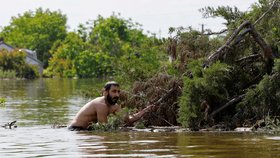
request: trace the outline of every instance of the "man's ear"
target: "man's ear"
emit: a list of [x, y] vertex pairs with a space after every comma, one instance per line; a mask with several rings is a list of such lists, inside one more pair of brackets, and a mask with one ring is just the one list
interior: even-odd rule
[[102, 95], [104, 96], [108, 95], [108, 90], [107, 92], [104, 88], [102, 91]]

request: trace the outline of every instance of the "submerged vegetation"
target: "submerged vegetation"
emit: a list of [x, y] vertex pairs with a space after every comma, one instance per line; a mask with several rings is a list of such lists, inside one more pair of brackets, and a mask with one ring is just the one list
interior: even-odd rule
[[98, 131], [113, 131], [118, 130], [121, 128], [119, 127], [124, 127], [126, 124], [124, 120], [125, 120], [125, 116], [126, 118], [133, 110], [127, 108], [123, 108], [121, 112], [120, 112], [115, 115], [109, 115], [108, 118], [108, 122], [106, 123], [91, 123], [88, 128], [89, 130]]
[[0, 98], [0, 104], [1, 106], [5, 105], [6, 99], [4, 98]]
[[[221, 6], [217, 8], [207, 7], [200, 10], [206, 18], [220, 17], [226, 20], [226, 29], [219, 32], [213, 32], [207, 29], [199, 31], [190, 27], [170, 28], [170, 34], [168, 38], [159, 39], [154, 36], [144, 34], [140, 24], [123, 18], [119, 15], [114, 14], [107, 18], [100, 16], [95, 20], [79, 25], [78, 29], [72, 32], [66, 32], [66, 16], [58, 12], [45, 11], [40, 8], [33, 12], [28, 12], [13, 18], [10, 26], [4, 27], [0, 34], [7, 42], [19, 47], [26, 47], [36, 50], [45, 67], [44, 77], [90, 78], [103, 78], [120, 82], [122, 86], [124, 97], [120, 104], [130, 109], [142, 109], [148, 104], [155, 104], [157, 109], [141, 119], [142, 126], [182, 126], [197, 130], [222, 124], [224, 130], [231, 130], [237, 127], [263, 127], [258, 125], [262, 119], [267, 129], [279, 129], [279, 119], [280, 107], [278, 102], [280, 98], [280, 63], [279, 58], [280, 20], [280, 2], [276, 0], [259, 0], [259, 2], [252, 5], [250, 11], [242, 12], [235, 8]], [[4, 51], [0, 53], [0, 78], [8, 78], [14, 74], [18, 77], [26, 77], [33, 69], [24, 64], [22, 55], [15, 52], [19, 58], [7, 59]], [[124, 125], [121, 116], [110, 117], [108, 124], [93, 124], [89, 127], [94, 130], [112, 130]], [[40, 35], [38, 40], [34, 40], [35, 35]], [[93, 92], [95, 96], [100, 92]], [[49, 30], [44, 27], [38, 26], [48, 26]], [[37, 29], [27, 29], [35, 27]]]

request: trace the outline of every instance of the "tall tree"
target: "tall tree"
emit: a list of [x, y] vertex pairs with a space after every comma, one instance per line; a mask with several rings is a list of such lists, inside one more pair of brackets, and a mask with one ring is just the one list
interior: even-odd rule
[[120, 17], [120, 15], [114, 14], [107, 18], [100, 16], [94, 21], [92, 29], [89, 36], [89, 43], [99, 46], [99, 53], [102, 52], [103, 53], [102, 58], [106, 59], [110, 58], [112, 61], [110, 65], [113, 67], [113, 73], [117, 76], [121, 76], [127, 80], [140, 80], [145, 78], [154, 73], [159, 67], [160, 63], [159, 59], [163, 53], [160, 47], [162, 44], [162, 42], [154, 37], [150, 37], [144, 34], [140, 24], [129, 19], [125, 19]]
[[127, 44], [134, 46], [139, 46], [144, 39], [145, 41], [145, 36], [140, 28], [140, 24], [132, 22], [132, 20], [131, 19], [127, 20], [122, 18], [119, 16], [115, 14], [114, 14], [107, 18], [101, 17], [103, 16], [98, 16], [98, 19], [94, 21], [93, 27], [89, 37], [90, 43], [99, 45], [102, 50], [102, 52], [107, 52], [111, 55], [116, 56], [122, 56], [124, 53], [125, 49], [123, 46]]
[[43, 62], [45, 68], [47, 67], [50, 56], [49, 50], [50, 50], [54, 42], [58, 40], [62, 40], [66, 37], [67, 31], [67, 27], [66, 25], [67, 19], [66, 15], [64, 15], [59, 11], [50, 11], [49, 9], [43, 10], [42, 8], [38, 8], [35, 12], [31, 11], [24, 12], [22, 15], [18, 13], [18, 16], [12, 17], [11, 21], [9, 25], [3, 28], [2, 33], [1, 31], [0, 36], [4, 38], [6, 42], [16, 47], [30, 49], [36, 51], [39, 59]]
[[77, 33], [73, 32], [69, 32], [66, 37], [63, 41], [58, 41], [54, 43], [52, 48], [50, 52], [52, 56], [49, 61], [49, 67], [48, 67], [46, 72], [50, 74], [45, 74], [47, 75], [54, 76], [52, 75], [63, 77], [74, 77], [76, 74], [75, 60], [78, 55], [83, 51], [86, 49], [86, 44], [83, 40]]

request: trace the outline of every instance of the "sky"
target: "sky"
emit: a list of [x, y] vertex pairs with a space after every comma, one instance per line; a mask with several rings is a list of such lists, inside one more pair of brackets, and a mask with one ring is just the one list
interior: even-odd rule
[[149, 32], [154, 33], [159, 37], [167, 37], [169, 28], [172, 27], [187, 27], [191, 26], [195, 29], [200, 29], [203, 23], [205, 29], [210, 29], [214, 31], [221, 30], [226, 27], [222, 24], [224, 20], [217, 18], [203, 19], [202, 15], [198, 10], [207, 6], [215, 7], [220, 6], [236, 6], [242, 11], [249, 11], [251, 4], [258, 2], [258, 0], [0, 0], [0, 27], [8, 26], [12, 17], [30, 10], [33, 11], [40, 7], [44, 9], [49, 9], [52, 11], [60, 11], [68, 17], [67, 24], [69, 28], [69, 32], [75, 30], [79, 24], [84, 24], [90, 20], [96, 20], [98, 15], [105, 17], [111, 16], [113, 12], [120, 13], [122, 18], [128, 19], [131, 18], [135, 22], [142, 24], [142, 28], [147, 35]]

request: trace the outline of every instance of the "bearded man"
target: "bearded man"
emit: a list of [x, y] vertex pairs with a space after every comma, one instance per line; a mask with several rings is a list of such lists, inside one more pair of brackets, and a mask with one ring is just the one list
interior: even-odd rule
[[[120, 94], [120, 87], [118, 83], [114, 81], [110, 81], [105, 84], [102, 94], [104, 96], [98, 97], [84, 105], [76, 115], [73, 120], [68, 127], [69, 130], [87, 130], [89, 125], [92, 123], [107, 123], [107, 117], [111, 114], [115, 114], [115, 113], [120, 111], [121, 107], [117, 104]], [[131, 116], [124, 118], [124, 121], [129, 124], [131, 124], [136, 121], [140, 119], [145, 113], [150, 111], [154, 106], [155, 105], [149, 105], [144, 109], [137, 113]]]

